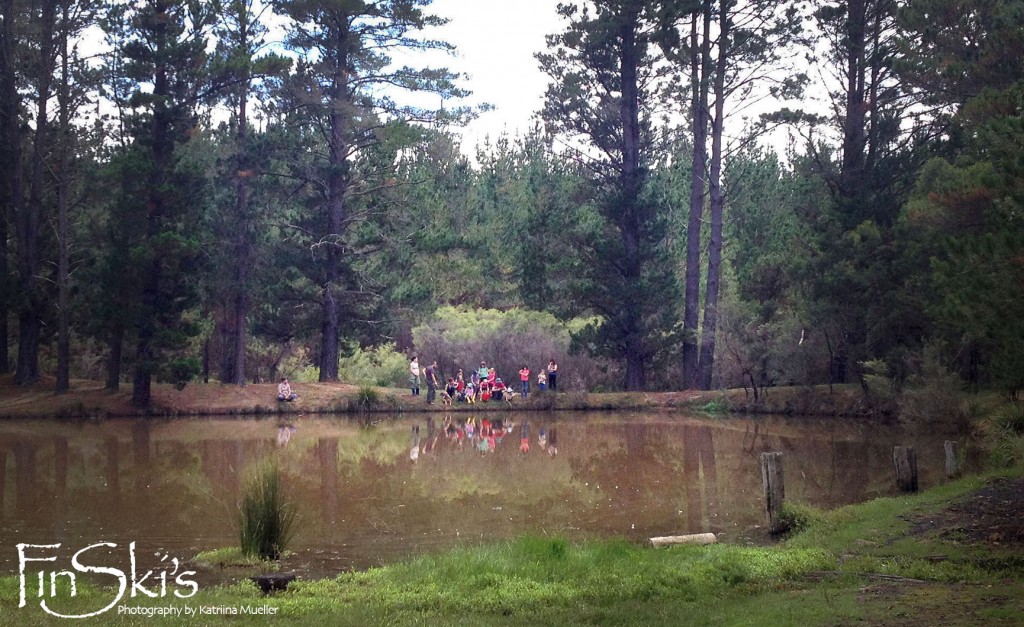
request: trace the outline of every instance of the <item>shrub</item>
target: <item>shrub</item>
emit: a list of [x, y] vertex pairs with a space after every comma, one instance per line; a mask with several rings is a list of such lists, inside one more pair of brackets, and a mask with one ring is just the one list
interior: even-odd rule
[[241, 550], [244, 556], [257, 557], [264, 560], [279, 559], [292, 537], [296, 513], [294, 507], [286, 501], [280, 472], [275, 463], [258, 467], [246, 483], [239, 509], [239, 530]]
[[600, 386], [612, 389], [621, 387], [613, 368], [610, 375], [608, 364], [570, 351], [571, 335], [584, 321], [576, 320], [564, 323], [549, 313], [518, 309], [504, 310], [444, 306], [436, 311], [432, 320], [413, 329], [413, 336], [422, 367], [436, 358], [444, 377], [454, 376], [458, 368], [462, 368], [466, 376], [483, 361], [495, 368], [498, 375], [515, 388], [518, 384], [518, 372], [525, 363], [531, 370], [531, 386], [535, 386], [537, 372], [553, 358], [559, 363], [559, 390], [577, 389], [585, 391]]
[[990, 452], [990, 463], [997, 468], [1008, 468], [1024, 462], [1024, 403], [1014, 402], [999, 407], [991, 415], [991, 426], [988, 437], [988, 448]]
[[[367, 348], [355, 347], [350, 355], [339, 360], [339, 378], [343, 381], [363, 386], [398, 387], [405, 387], [408, 379], [408, 360], [405, 355], [396, 350], [395, 344], [389, 343], [381, 346]], [[421, 360], [421, 367], [428, 365]]]
[[997, 428], [1006, 430], [1017, 435], [1024, 435], [1024, 403], [1019, 403], [1015, 402], [1004, 405], [995, 411], [992, 416], [993, 423]]
[[798, 503], [784, 502], [779, 517], [779, 522], [784, 534], [789, 535], [801, 532], [812, 524], [822, 521], [823, 517], [820, 511], [810, 506]]
[[919, 362], [907, 367], [913, 372], [899, 398], [899, 414], [901, 419], [908, 422], [920, 424], [945, 424], [954, 426], [962, 433], [970, 432], [972, 422], [976, 417], [969, 406], [965, 404], [962, 392], [963, 381], [943, 363], [942, 357], [944, 345], [936, 343], [927, 345], [920, 353]]

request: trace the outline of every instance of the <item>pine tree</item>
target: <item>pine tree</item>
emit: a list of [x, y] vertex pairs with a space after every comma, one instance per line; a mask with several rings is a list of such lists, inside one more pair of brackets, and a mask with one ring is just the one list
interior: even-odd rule
[[[145, 184], [140, 199], [126, 198], [118, 206], [131, 214], [118, 216], [124, 223], [119, 244], [127, 249], [125, 257], [130, 268], [128, 324], [135, 337], [134, 370], [132, 401], [137, 408], [150, 405], [152, 378], [162, 372], [178, 384], [188, 380], [198, 365], [172, 353], [197, 331], [184, 314], [195, 304], [195, 278], [199, 269], [198, 244], [195, 233], [202, 202], [201, 179], [180, 158], [179, 150], [197, 130], [196, 106], [214, 91], [208, 72], [206, 48], [214, 16], [212, 6], [189, 0], [148, 0], [117, 5], [108, 22], [125, 58], [124, 72], [137, 86], [130, 102], [136, 113], [128, 122], [133, 146], [130, 152], [131, 167]], [[152, 85], [151, 91], [141, 89], [144, 84]]]
[[659, 148], [652, 126], [652, 111], [662, 103], [664, 69], [652, 62], [650, 24], [654, 18], [651, 3], [638, 0], [609, 0], [595, 3], [592, 14], [589, 5], [562, 5], [558, 12], [570, 22], [565, 32], [548, 37], [550, 52], [538, 56], [552, 81], [547, 90], [543, 116], [550, 129], [575, 147], [580, 166], [589, 171], [591, 194], [602, 218], [593, 239], [585, 244], [585, 267], [581, 269], [581, 300], [604, 320], [582, 340], [596, 353], [624, 360], [627, 390], [641, 390], [647, 383], [648, 369], [665, 344], [664, 337], [671, 325], [677, 288], [667, 255], [664, 208], [647, 193], [649, 173], [659, 157]]
[[[305, 173], [312, 185], [308, 188], [311, 213], [306, 224], [312, 236], [307, 262], [299, 267], [320, 288], [320, 345], [317, 357], [320, 381], [337, 381], [340, 342], [346, 317], [354, 317], [363, 296], [353, 269], [353, 224], [359, 220], [354, 201], [362, 186], [374, 186], [359, 169], [359, 157], [369, 148], [379, 144], [393, 121], [445, 122], [458, 113], [401, 105], [396, 99], [400, 92], [437, 93], [442, 99], [460, 97], [466, 94], [453, 83], [457, 77], [445, 69], [395, 67], [390, 56], [400, 51], [451, 50], [446, 43], [420, 38], [425, 28], [442, 25], [445, 21], [425, 12], [431, 0], [282, 0], [275, 5], [290, 21], [287, 44], [301, 56], [292, 83], [291, 104], [297, 120], [323, 148], [327, 156]], [[377, 171], [378, 182], [388, 177]]]

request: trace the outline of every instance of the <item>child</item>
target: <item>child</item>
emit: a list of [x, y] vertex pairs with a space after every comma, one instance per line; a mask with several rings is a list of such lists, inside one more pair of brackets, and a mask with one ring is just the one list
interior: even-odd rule
[[538, 389], [542, 391], [546, 390], [547, 376], [546, 369], [542, 367], [539, 371], [537, 381]]
[[286, 402], [294, 401], [298, 395], [294, 393], [291, 388], [287, 378], [282, 378], [278, 388], [278, 400]]
[[529, 382], [530, 372], [529, 368], [524, 364], [519, 372], [519, 374], [521, 381], [521, 394], [524, 399], [527, 398], [529, 390]]

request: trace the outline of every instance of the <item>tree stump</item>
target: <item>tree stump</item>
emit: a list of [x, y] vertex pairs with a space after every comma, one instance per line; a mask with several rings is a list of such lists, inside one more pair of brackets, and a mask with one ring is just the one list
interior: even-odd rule
[[945, 458], [946, 476], [951, 479], [959, 477], [961, 473], [959, 461], [959, 447], [957, 442], [948, 440], [944, 442]]
[[898, 446], [894, 448], [893, 458], [896, 469], [896, 480], [898, 488], [902, 491], [907, 492], [918, 492], [918, 473], [915, 448], [911, 447]]
[[785, 493], [784, 488], [784, 478], [781, 452], [774, 452], [770, 453], [762, 453], [760, 457], [765, 501], [765, 511], [770, 533], [776, 534], [785, 531], [785, 526], [781, 517]]

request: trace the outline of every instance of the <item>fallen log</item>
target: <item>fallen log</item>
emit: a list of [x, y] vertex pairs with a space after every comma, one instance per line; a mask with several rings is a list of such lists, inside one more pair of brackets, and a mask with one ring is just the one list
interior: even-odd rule
[[653, 547], [661, 547], [679, 544], [693, 544], [704, 545], [718, 542], [715, 533], [699, 533], [697, 534], [690, 534], [674, 536], [654, 537], [649, 539]]

